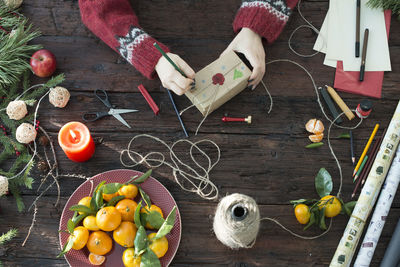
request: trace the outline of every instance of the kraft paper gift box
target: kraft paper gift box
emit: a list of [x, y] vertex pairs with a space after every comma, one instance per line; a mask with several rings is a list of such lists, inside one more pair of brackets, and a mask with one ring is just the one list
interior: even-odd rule
[[189, 91], [185, 94], [204, 116], [219, 108], [222, 105], [242, 91], [248, 86], [248, 80], [251, 74], [250, 69], [245, 64], [237, 55], [235, 52], [231, 51], [210, 64], [195, 74], [196, 85], [194, 89]]

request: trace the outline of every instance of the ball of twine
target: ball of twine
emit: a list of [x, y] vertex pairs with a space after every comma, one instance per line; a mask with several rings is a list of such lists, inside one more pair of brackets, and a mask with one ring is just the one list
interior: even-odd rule
[[35, 140], [36, 138], [37, 132], [33, 125], [32, 125], [28, 123], [23, 123], [17, 128], [16, 133], [16, 138], [18, 142], [25, 144], [27, 144]]
[[9, 118], [15, 120], [19, 120], [25, 117], [27, 113], [28, 113], [26, 104], [24, 101], [20, 100], [15, 100], [17, 101], [11, 101], [8, 105], [6, 109], [6, 112]]
[[254, 199], [246, 195], [235, 193], [222, 198], [219, 204], [218, 204], [214, 219], [213, 228], [217, 238], [225, 245], [232, 249], [245, 248], [249, 248], [254, 245], [259, 230], [260, 220], [260, 214], [258, 206]]
[[1, 196], [5, 195], [8, 191], [8, 178], [4, 176], [1, 176], [0, 174], [0, 196]]
[[63, 87], [58, 86], [54, 88], [52, 88], [50, 89], [49, 98], [49, 102], [56, 107], [60, 108], [64, 108], [67, 104], [70, 98], [70, 94], [68, 90], [67, 89]]
[[18, 8], [22, 5], [23, 1], [24, 0], [3, 0], [6, 6], [7, 5], [9, 8], [14, 9]]

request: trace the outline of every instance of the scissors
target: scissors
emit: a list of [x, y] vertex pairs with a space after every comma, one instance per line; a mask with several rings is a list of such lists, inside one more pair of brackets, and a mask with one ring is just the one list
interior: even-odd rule
[[95, 96], [107, 107], [109, 108], [109, 111], [103, 112], [97, 112], [85, 113], [82, 117], [84, 121], [88, 122], [92, 122], [97, 120], [106, 116], [114, 116], [116, 119], [129, 128], [131, 128], [131, 126], [124, 120], [120, 114], [135, 112], [138, 112], [138, 110], [130, 109], [114, 109], [112, 104], [110, 103], [108, 95], [106, 91], [101, 89], [98, 89], [94, 91]]

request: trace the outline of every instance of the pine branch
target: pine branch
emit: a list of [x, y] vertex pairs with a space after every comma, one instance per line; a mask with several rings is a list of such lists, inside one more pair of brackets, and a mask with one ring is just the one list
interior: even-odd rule
[[15, 13], [13, 14], [6, 6], [0, 7], [0, 16], [2, 19], [2, 26], [8, 33], [1, 31], [0, 38], [0, 91], [5, 92], [7, 87], [14, 83], [18, 82], [21, 76], [26, 70], [31, 69], [28, 60], [31, 56], [32, 52], [41, 48], [41, 45], [28, 45], [28, 42], [37, 37], [40, 36], [40, 32], [32, 30], [32, 25], [28, 23], [27, 19], [22, 15]]
[[0, 245], [3, 245], [8, 242], [12, 239], [18, 234], [18, 230], [14, 228], [12, 229], [11, 229], [6, 233], [1, 235], [0, 238]]
[[397, 15], [400, 20], [400, 1], [398, 0], [369, 0], [366, 4], [372, 8], [381, 8], [384, 10], [388, 9], [392, 10], [392, 14]]
[[18, 211], [21, 212], [25, 209], [25, 205], [20, 194], [20, 190], [19, 189], [15, 184], [11, 183], [11, 182], [15, 179], [11, 180], [9, 185], [9, 190], [13, 195], [16, 200]]

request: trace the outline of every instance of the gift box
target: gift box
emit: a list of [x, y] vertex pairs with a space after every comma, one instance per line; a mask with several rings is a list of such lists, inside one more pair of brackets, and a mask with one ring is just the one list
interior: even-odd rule
[[235, 52], [231, 51], [197, 72], [195, 76], [196, 84], [195, 88], [189, 91], [185, 94], [204, 116], [208, 113], [209, 114], [238, 94], [248, 86], [248, 80], [251, 74], [250, 70]]

